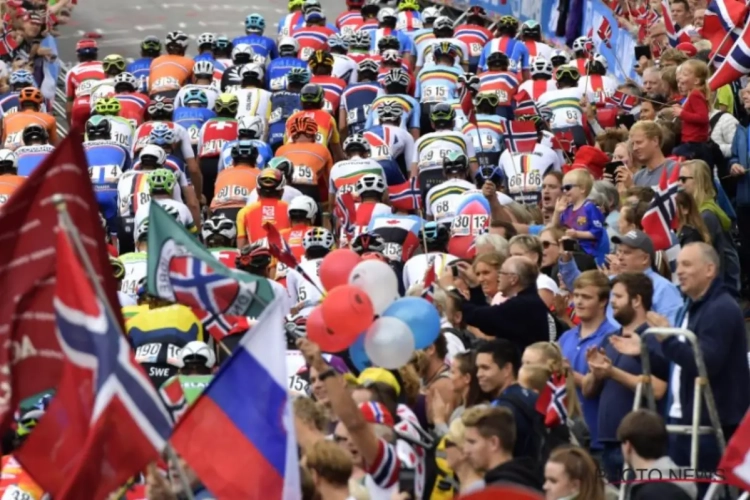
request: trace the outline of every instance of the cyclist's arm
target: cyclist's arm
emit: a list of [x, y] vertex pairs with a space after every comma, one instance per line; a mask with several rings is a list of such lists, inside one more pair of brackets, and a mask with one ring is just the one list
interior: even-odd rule
[[198, 200], [201, 200], [203, 195], [203, 183], [202, 174], [198, 162], [195, 157], [188, 131], [183, 126], [177, 127], [180, 142], [181, 152], [186, 163], [186, 167], [189, 173], [191, 181], [193, 186], [195, 198], [197, 205], [197, 211], [194, 215], [195, 220], [201, 220], [195, 215], [200, 213], [200, 204]]
[[237, 234], [237, 248], [240, 249], [248, 244], [248, 239], [247, 230], [245, 224], [245, 217], [248, 212], [248, 208], [244, 207], [238, 212], [236, 220]]
[[339, 108], [338, 129], [340, 137], [347, 137], [347, 113], [342, 101], [342, 103]]
[[[332, 118], [329, 132], [330, 136], [329, 141], [329, 147], [333, 156], [333, 161], [343, 161], [345, 158], [343, 150], [341, 145], [341, 141], [337, 127], [336, 120]], [[331, 166], [330, 165], [327, 167], [327, 171], [330, 171]]]
[[200, 205], [195, 190], [191, 189], [184, 174], [180, 174], [179, 181], [185, 204], [190, 211], [193, 221], [197, 221], [198, 230], [200, 227]]

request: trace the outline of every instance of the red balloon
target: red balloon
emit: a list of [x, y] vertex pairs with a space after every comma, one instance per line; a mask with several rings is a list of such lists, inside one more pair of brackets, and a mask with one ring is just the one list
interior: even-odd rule
[[322, 306], [316, 306], [308, 316], [306, 322], [306, 327], [307, 337], [321, 347], [321, 350], [325, 351], [326, 349], [324, 345], [330, 336], [328, 335], [326, 326], [323, 319], [322, 310]]
[[370, 297], [361, 289], [352, 285], [341, 285], [328, 294], [322, 304], [322, 318], [328, 334], [325, 339], [326, 347], [319, 343], [321, 349], [333, 352], [338, 352], [351, 346], [362, 332], [372, 324], [374, 312]]
[[347, 284], [349, 275], [351, 271], [361, 260], [360, 256], [350, 249], [338, 249], [329, 253], [323, 260], [320, 267], [319, 272], [320, 279], [326, 291], [331, 291], [338, 286]]

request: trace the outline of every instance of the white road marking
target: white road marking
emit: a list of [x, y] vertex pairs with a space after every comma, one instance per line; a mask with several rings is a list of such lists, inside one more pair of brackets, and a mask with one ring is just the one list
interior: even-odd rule
[[204, 10], [203, 7], [197, 4], [193, 4], [192, 7], [194, 10], [198, 11], [202, 11]]
[[287, 10], [276, 8], [278, 9], [274, 9], [276, 13], [283, 14], [287, 14], [288, 12]]
[[187, 26], [187, 24], [183, 22], [179, 22], [181, 23], [178, 23], [178, 27], [181, 29], [185, 29]]
[[117, 39], [105, 39], [98, 42], [98, 47], [115, 46], [121, 46], [125, 47], [138, 46], [141, 40], [134, 38], [121, 38]]
[[198, 25], [202, 27], [213, 26], [226, 26], [230, 24], [230, 22], [228, 21], [200, 21], [199, 20]]
[[128, 57], [127, 59], [126, 57], [126, 62], [130, 63], [129, 64], [134, 62], [136, 60], [132, 57]]
[[165, 9], [176, 8], [185, 8], [185, 4], [179, 3], [169, 4], [171, 3], [164, 3], [160, 6]]
[[135, 31], [146, 31], [163, 30], [164, 26], [161, 24], [155, 24], [153, 25], [147, 25], [143, 26], [139, 25], [134, 26]]

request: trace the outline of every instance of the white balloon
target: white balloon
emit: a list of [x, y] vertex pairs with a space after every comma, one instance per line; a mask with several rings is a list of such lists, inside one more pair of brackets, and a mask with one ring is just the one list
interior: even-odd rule
[[393, 317], [381, 317], [376, 319], [367, 331], [365, 338], [365, 352], [374, 365], [389, 369], [397, 369], [407, 364], [413, 355], [415, 348], [415, 340], [407, 324], [401, 320]]
[[365, 260], [356, 265], [352, 270], [348, 280], [349, 284], [353, 285], [358, 287], [367, 293], [372, 302], [375, 315], [380, 315], [392, 303], [399, 298], [398, 285], [398, 280], [392, 268], [387, 264], [378, 260]]

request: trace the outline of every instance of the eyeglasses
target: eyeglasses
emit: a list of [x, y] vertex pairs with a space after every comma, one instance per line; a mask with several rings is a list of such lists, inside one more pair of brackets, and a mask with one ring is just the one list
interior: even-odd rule
[[546, 241], [542, 241], [541, 243], [543, 248], [546, 249], [547, 249], [551, 246], [559, 246], [559, 244], [554, 242]]
[[677, 178], [680, 183], [685, 183], [686, 181], [695, 178], [691, 176], [681, 176]]
[[562, 191], [567, 192], [571, 191], [577, 185], [571, 184], [566, 184], [562, 186]]

